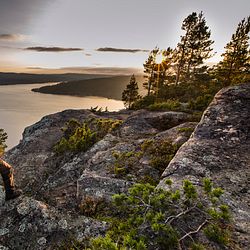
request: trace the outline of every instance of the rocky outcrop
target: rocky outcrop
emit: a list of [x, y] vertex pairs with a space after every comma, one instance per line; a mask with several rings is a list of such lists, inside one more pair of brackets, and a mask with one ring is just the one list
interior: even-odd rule
[[[5, 159], [14, 166], [16, 183], [24, 191], [24, 195], [17, 200], [5, 203], [0, 210], [0, 217], [5, 219], [0, 221], [0, 228], [1, 236], [0, 245], [14, 249], [47, 249], [60, 240], [66, 239], [70, 236], [78, 239], [103, 233], [107, 224], [84, 217], [80, 208], [82, 203], [89, 197], [93, 200], [103, 199], [110, 201], [113, 194], [126, 191], [139, 177], [146, 175], [159, 180], [161, 172], [151, 167], [148, 158], [138, 158], [133, 164], [133, 174], [118, 177], [113, 170], [116, 159], [113, 152], [120, 153], [138, 151], [141, 145], [146, 139], [157, 140], [169, 140], [174, 143], [182, 143], [188, 140], [190, 133], [182, 132], [181, 128], [195, 129], [196, 122], [189, 122], [191, 115], [179, 112], [161, 112], [135, 111], [105, 112], [99, 113], [86, 110], [67, 110], [43, 118], [37, 123], [25, 129], [22, 140], [18, 146], [7, 152]], [[118, 130], [113, 133], [108, 133], [104, 138], [93, 145], [87, 152], [71, 153], [60, 155], [55, 154], [53, 147], [63, 135], [61, 128], [73, 117], [81, 122], [91, 118], [109, 118], [123, 120], [123, 123]], [[3, 192], [0, 192], [0, 202], [4, 200]], [[25, 216], [19, 213], [20, 208], [25, 210]], [[65, 219], [68, 226], [62, 229], [60, 224], [66, 224]], [[26, 241], [27, 237], [31, 240]]]
[[[180, 112], [150, 112], [143, 110], [138, 111], [102, 112], [93, 112], [86, 110], [68, 110], [42, 118], [39, 122], [25, 129], [22, 140], [18, 146], [7, 152], [5, 159], [15, 167], [16, 184], [24, 190], [24, 195], [15, 200], [4, 203], [4, 192], [0, 185], [0, 249], [53, 249], [56, 244], [71, 237], [81, 240], [104, 233], [107, 227], [106, 223], [85, 217], [81, 209], [84, 202], [110, 201], [111, 197], [114, 193], [126, 192], [133, 183], [144, 179], [151, 180], [161, 180], [158, 187], [166, 188], [165, 179], [172, 178], [175, 187], [179, 187], [184, 179], [189, 179], [199, 187], [204, 176], [211, 178], [215, 184], [224, 188], [223, 199], [230, 207], [233, 214], [234, 228], [232, 239], [236, 248], [227, 249], [248, 249], [249, 244], [250, 212], [249, 188], [250, 152], [250, 83], [238, 86], [232, 87], [220, 91], [204, 114], [199, 124], [189, 121], [192, 117], [188, 114]], [[85, 152], [56, 154], [53, 148], [63, 134], [61, 129], [67, 121], [73, 118], [83, 122], [90, 118], [108, 118], [119, 119], [124, 121], [117, 130], [106, 135]], [[143, 152], [142, 145], [150, 140], [156, 143], [169, 140], [172, 144], [179, 145], [183, 144], [163, 173], [152, 165], [149, 154]], [[118, 158], [124, 155], [128, 158], [122, 159], [120, 164], [125, 164], [130, 170], [125, 174], [115, 170]], [[195, 130], [190, 138], [193, 128]]]
[[202, 178], [207, 177], [211, 178], [215, 184], [222, 187], [225, 191], [223, 198], [225, 202], [229, 205], [232, 211], [235, 228], [234, 239], [239, 245], [240, 249], [249, 249], [250, 239], [250, 193], [249, 189], [250, 185], [250, 84], [243, 84], [245, 85], [236, 86], [221, 90], [215, 97], [213, 101], [205, 112], [200, 122], [191, 137], [179, 150], [164, 172], [159, 187], [165, 187], [164, 180], [169, 178], [172, 179], [176, 186], [180, 186], [183, 179], [191, 179], [198, 187], [201, 183]]

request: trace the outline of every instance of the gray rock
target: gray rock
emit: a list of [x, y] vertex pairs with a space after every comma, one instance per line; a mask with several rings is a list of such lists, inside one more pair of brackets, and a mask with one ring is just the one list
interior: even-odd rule
[[0, 186], [0, 206], [2, 206], [4, 204], [5, 200], [5, 194], [4, 187], [2, 186]]
[[83, 173], [83, 174], [79, 179], [77, 183], [77, 195], [80, 202], [80, 204], [83, 199], [87, 197], [92, 197], [95, 199], [99, 199], [99, 198], [107, 200], [111, 200], [112, 195], [119, 193], [126, 192], [128, 189], [132, 184], [131, 182], [119, 179], [100, 176], [97, 175], [93, 172], [87, 172], [87, 171]]
[[[8, 243], [8, 247], [11, 249], [18, 249], [22, 250], [27, 249], [48, 249], [48, 247], [58, 243], [65, 239], [72, 237], [76, 238], [81, 234], [83, 234], [82, 240], [85, 238], [98, 235], [103, 234], [106, 229], [106, 224], [81, 216], [76, 217], [68, 214], [68, 213], [59, 211], [55, 208], [48, 206], [46, 203], [35, 200], [32, 198], [22, 196], [17, 199], [6, 202], [4, 206], [0, 207], [0, 214], [1, 218], [0, 223], [0, 244]], [[84, 233], [88, 230], [88, 234]]]
[[234, 236], [236, 237], [235, 241], [241, 246], [241, 249], [249, 249], [250, 241], [250, 197], [249, 193], [250, 177], [250, 83], [232, 87], [221, 90], [215, 97], [213, 101], [205, 112], [200, 122], [191, 137], [179, 150], [164, 172], [159, 187], [165, 187], [164, 180], [167, 178], [171, 178], [177, 187], [181, 186], [183, 179], [190, 179], [194, 184], [199, 185], [203, 177], [208, 177], [212, 179], [216, 185], [222, 187], [225, 191], [224, 198], [225, 202], [229, 205], [233, 213], [236, 232]]

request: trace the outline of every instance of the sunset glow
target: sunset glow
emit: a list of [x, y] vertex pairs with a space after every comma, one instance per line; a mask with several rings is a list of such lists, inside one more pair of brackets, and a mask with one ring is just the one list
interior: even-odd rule
[[[0, 34], [0, 71], [8, 72], [12, 71], [17, 72], [45, 73], [56, 72], [86, 72], [90, 67], [97, 71], [101, 68], [130, 68], [129, 73], [142, 68], [142, 64], [146, 59], [150, 50], [157, 46], [161, 49], [176, 46], [181, 34], [181, 21], [192, 11], [204, 11], [207, 21], [212, 33], [212, 37], [216, 42], [213, 49], [218, 53], [208, 61], [212, 63], [218, 61], [226, 43], [230, 38], [234, 28], [241, 19], [249, 14], [249, 1], [245, 0], [238, 2], [226, 0], [203, 2], [197, 0], [189, 1], [179, 1], [175, 2], [162, 0], [158, 1], [133, 0], [123, 1], [111, 0], [107, 1], [91, 0], [76, 0], [70, 1], [62, 0], [48, 1], [32, 0], [14, 1], [1, 1], [0, 18], [1, 23]], [[223, 11], [227, 5], [227, 12]]]

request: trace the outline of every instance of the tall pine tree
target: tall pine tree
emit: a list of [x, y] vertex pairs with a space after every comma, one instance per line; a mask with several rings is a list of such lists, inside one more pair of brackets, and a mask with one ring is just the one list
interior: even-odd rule
[[156, 64], [156, 57], [159, 52], [159, 48], [156, 47], [156, 48], [151, 51], [148, 58], [144, 64], [143, 63], [144, 69], [144, 77], [146, 78], [146, 82], [143, 83], [143, 85], [147, 90], [147, 95], [149, 96], [153, 90], [156, 80], [155, 68]]
[[166, 79], [168, 82], [170, 78], [169, 78], [172, 74], [173, 73], [169, 71], [173, 66], [173, 57], [174, 51], [169, 46], [167, 49], [163, 50], [159, 50], [159, 48], [156, 48], [150, 52], [149, 56], [147, 60], [144, 64], [144, 70], [145, 76], [144, 76], [147, 80], [143, 85], [148, 91], [148, 95], [153, 94], [157, 96], [159, 96], [162, 87], [165, 83]]
[[248, 81], [250, 80], [250, 56], [249, 43], [250, 21], [250, 16], [247, 18], [245, 18], [239, 23], [235, 33], [232, 36], [231, 40], [225, 47], [225, 51], [222, 55], [223, 59], [218, 63], [216, 71], [217, 78], [219, 82], [224, 86], [229, 86], [227, 85], [235, 84]]
[[212, 56], [212, 50], [211, 46], [214, 42], [210, 38], [211, 32], [206, 24], [206, 21], [203, 12], [198, 13], [194, 12], [184, 19], [182, 26], [182, 30], [186, 33], [181, 37], [181, 41], [177, 44], [176, 53], [176, 58], [175, 58], [177, 66], [175, 83], [177, 84], [181, 81], [189, 80], [192, 73], [194, 73], [196, 68], [203, 64], [205, 60]]
[[136, 81], [136, 79], [134, 75], [132, 75], [130, 81], [130, 82], [126, 87], [122, 94], [122, 101], [124, 102], [125, 108], [126, 106], [129, 110], [131, 108], [132, 104], [140, 98], [138, 91], [138, 85]]

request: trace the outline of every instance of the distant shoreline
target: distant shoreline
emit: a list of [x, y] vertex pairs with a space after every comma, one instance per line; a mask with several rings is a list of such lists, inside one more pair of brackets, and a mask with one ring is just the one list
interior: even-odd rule
[[0, 85], [10, 85], [27, 84], [46, 83], [55, 82], [70, 81], [81, 80], [99, 78], [110, 77], [109, 75], [95, 74], [81, 74], [75, 73], [55, 74], [39, 74], [19, 73], [10, 73], [0, 72]]
[[[122, 93], [126, 86], [129, 82], [131, 76], [113, 76], [111, 77], [98, 78], [92, 79], [88, 79], [76, 81], [61, 82], [57, 84], [44, 86], [37, 88], [32, 89], [33, 92], [37, 92], [46, 94], [63, 95], [73, 96], [80, 97], [97, 96], [117, 100], [122, 100]], [[139, 89], [143, 92], [142, 84], [144, 80], [143, 76], [136, 76], [137, 82], [138, 80]]]

